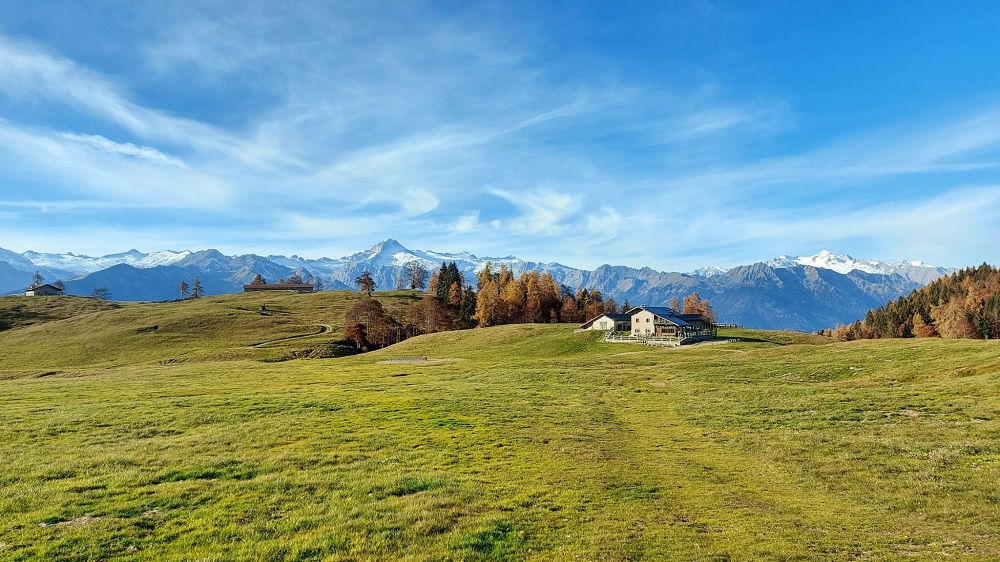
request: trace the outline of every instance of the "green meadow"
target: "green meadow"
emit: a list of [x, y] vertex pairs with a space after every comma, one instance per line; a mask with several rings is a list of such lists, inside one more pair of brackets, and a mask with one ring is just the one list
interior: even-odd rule
[[[599, 333], [575, 333], [569, 325], [518, 325], [426, 335], [369, 354], [322, 358], [342, 348], [343, 317], [358, 293], [328, 292], [310, 295], [233, 295], [170, 303], [110, 303], [74, 298], [0, 298], [0, 560], [314, 560], [347, 561], [388, 560], [1000, 560], [1000, 342], [975, 340], [872, 340], [841, 343], [803, 334], [742, 330], [722, 333], [725, 342], [664, 349], [601, 342]], [[376, 294], [393, 311], [420, 297], [406, 291]]]

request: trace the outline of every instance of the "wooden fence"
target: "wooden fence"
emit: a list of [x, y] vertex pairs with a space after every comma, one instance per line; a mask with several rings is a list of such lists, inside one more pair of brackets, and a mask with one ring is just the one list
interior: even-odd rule
[[640, 343], [652, 346], [677, 346], [698, 341], [715, 339], [718, 336], [716, 330], [710, 329], [685, 333], [685, 334], [678, 336], [633, 335], [629, 334], [624, 334], [610, 330], [605, 334], [604, 341], [610, 343]]

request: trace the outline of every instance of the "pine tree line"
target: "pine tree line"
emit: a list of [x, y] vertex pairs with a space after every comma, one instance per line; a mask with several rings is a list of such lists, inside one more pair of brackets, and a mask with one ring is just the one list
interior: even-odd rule
[[926, 286], [877, 309], [868, 311], [864, 320], [822, 332], [841, 341], [860, 339], [926, 337], [989, 339], [1000, 338], [1000, 270], [985, 263], [977, 267], [971, 267], [939, 279]]

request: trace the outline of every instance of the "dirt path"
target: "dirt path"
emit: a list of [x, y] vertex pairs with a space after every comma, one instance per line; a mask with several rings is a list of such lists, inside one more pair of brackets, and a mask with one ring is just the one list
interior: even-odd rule
[[317, 336], [332, 331], [332, 326], [324, 324], [320, 324], [320, 328], [317, 332], [308, 334], [303, 334], [274, 339], [245, 346], [242, 347], [246, 348], [258, 348], [265, 347], [271, 344], [297, 339]]

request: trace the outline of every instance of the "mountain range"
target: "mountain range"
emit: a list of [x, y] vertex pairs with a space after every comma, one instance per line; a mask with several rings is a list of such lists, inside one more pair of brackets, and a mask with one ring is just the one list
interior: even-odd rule
[[178, 285], [182, 279], [190, 284], [197, 275], [207, 295], [237, 292], [258, 273], [271, 282], [297, 274], [321, 279], [326, 289], [355, 289], [354, 280], [364, 270], [370, 271], [380, 289], [394, 288], [403, 266], [416, 260], [433, 272], [444, 262], [454, 261], [467, 280], [475, 282], [474, 273], [490, 261], [496, 266], [505, 264], [516, 274], [531, 270], [550, 273], [556, 281], [571, 288], [596, 289], [622, 303], [664, 305], [674, 296], [683, 297], [695, 291], [710, 302], [721, 320], [750, 327], [812, 331], [858, 320], [869, 311], [953, 271], [916, 261], [889, 263], [824, 252], [804, 257], [782, 256], [768, 261], [727, 269], [709, 266], [689, 273], [661, 272], [649, 268], [603, 265], [594, 270], [579, 269], [557, 263], [538, 263], [514, 257], [478, 257], [468, 252], [448, 253], [407, 249], [396, 240], [387, 239], [366, 250], [337, 259], [247, 255], [227, 256], [216, 250], [141, 253], [135, 250], [99, 257], [31, 252], [17, 253], [0, 248], [0, 294], [15, 294], [27, 287], [36, 270], [48, 281], [63, 280], [68, 294], [87, 296], [96, 288], [107, 288], [113, 300], [142, 301], [172, 300], [179, 297]]

